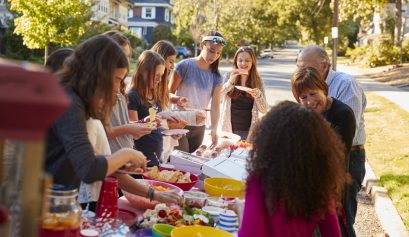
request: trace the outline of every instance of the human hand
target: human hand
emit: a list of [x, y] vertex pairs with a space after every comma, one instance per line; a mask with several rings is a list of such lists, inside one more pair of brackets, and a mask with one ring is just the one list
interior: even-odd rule
[[216, 131], [212, 131], [211, 133], [212, 139], [212, 143], [210, 147], [210, 149], [212, 149], [217, 146], [218, 142], [218, 136]]
[[173, 139], [178, 140], [184, 136], [185, 135], [171, 135], [172, 140]]
[[196, 118], [196, 123], [197, 125], [201, 124], [205, 121], [206, 117], [206, 111], [201, 110], [197, 110], [196, 112], [195, 110]]
[[246, 92], [248, 93], [254, 98], [258, 97], [261, 93], [261, 92], [258, 88], [254, 88]]
[[183, 109], [183, 108], [187, 107], [188, 103], [188, 99], [185, 97], [179, 97], [176, 104], [177, 105], [179, 109]]
[[234, 84], [237, 80], [238, 76], [241, 74], [239, 70], [240, 69], [235, 68], [231, 71], [229, 80], [231, 84]]
[[136, 140], [142, 137], [143, 136], [151, 133], [152, 129], [148, 127], [140, 125], [137, 123], [127, 124], [127, 130], [133, 137]]
[[[158, 115], [156, 115], [155, 118], [154, 122], [153, 120], [152, 122], [157, 124], [155, 125], [157, 126], [153, 126], [154, 128], [158, 128], [161, 127], [161, 121], [162, 117]], [[150, 116], [148, 116], [144, 118], [143, 121], [146, 122], [151, 122], [150, 119]]]
[[136, 171], [138, 168], [141, 172], [145, 172], [146, 170], [148, 161], [147, 161], [146, 157], [142, 152], [132, 149], [127, 149], [129, 153], [129, 159], [126, 165], [125, 166], [125, 170], [130, 171]]
[[183, 204], [183, 200], [182, 196], [179, 195], [178, 191], [174, 190], [169, 191], [161, 192], [155, 191], [154, 194], [154, 200], [155, 200], [161, 203], [168, 203]]

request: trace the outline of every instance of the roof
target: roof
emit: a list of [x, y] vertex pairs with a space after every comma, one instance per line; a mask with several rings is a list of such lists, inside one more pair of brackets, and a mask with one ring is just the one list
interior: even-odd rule
[[156, 6], [169, 7], [173, 8], [173, 4], [169, 3], [172, 1], [168, 0], [132, 0], [133, 5], [136, 6]]

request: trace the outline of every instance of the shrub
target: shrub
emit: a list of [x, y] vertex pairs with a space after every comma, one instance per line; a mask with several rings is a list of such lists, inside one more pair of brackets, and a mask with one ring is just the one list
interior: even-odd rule
[[[398, 47], [394, 46], [390, 36], [385, 35], [381, 35], [370, 43], [370, 44], [352, 49], [347, 50], [347, 55], [351, 56], [351, 61], [354, 62], [360, 63], [367, 66], [372, 67], [394, 64], [399, 63], [400, 57], [400, 50]], [[409, 52], [409, 46], [408, 49]]]

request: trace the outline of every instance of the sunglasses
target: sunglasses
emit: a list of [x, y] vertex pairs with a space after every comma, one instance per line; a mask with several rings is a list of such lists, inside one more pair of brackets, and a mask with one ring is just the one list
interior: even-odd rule
[[227, 43], [222, 37], [218, 36], [205, 36], [202, 41], [202, 42], [206, 41], [210, 41], [214, 44], [220, 44], [226, 47]]

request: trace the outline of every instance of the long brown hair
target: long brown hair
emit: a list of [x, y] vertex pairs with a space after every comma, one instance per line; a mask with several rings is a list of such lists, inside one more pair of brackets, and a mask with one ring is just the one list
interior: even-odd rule
[[[111, 30], [113, 31], [108, 31], [102, 34], [108, 36], [116, 42], [123, 48], [126, 46], [130, 46], [129, 47], [132, 52], [132, 47], [130, 42], [128, 38], [122, 33], [116, 30]], [[120, 93], [124, 95], [126, 99], [126, 84], [124, 79], [120, 84]], [[127, 54], [126, 56], [130, 62], [130, 57], [129, 59]]]
[[[219, 67], [220, 56], [217, 60], [210, 65], [210, 68], [213, 73], [219, 76], [220, 76]], [[223, 38], [223, 35], [217, 31], [209, 31], [205, 33], [204, 36], [218, 36]], [[210, 41], [205, 41], [202, 43], [210, 43]]]
[[[62, 71], [58, 74], [62, 84], [73, 89], [81, 98], [85, 105], [85, 110], [87, 119], [90, 117], [102, 120], [106, 125], [114, 104], [113, 83], [113, 76], [116, 69], [121, 68], [125, 68], [129, 70], [129, 65], [126, 56], [120, 46], [108, 36], [98, 35], [87, 40], [78, 46], [74, 52], [65, 62], [65, 66]], [[99, 108], [100, 99], [104, 102], [104, 106]]]
[[336, 133], [321, 115], [294, 102], [284, 101], [275, 106], [265, 115], [257, 126], [251, 139], [254, 148], [247, 163], [247, 169], [249, 173], [249, 179], [258, 178], [261, 182], [265, 203], [269, 213], [274, 213], [278, 206], [283, 206], [290, 217], [301, 217], [309, 219], [316, 213], [321, 217], [336, 204], [339, 208], [343, 189], [349, 178], [345, 170], [345, 156], [343, 144]]
[[[161, 104], [162, 109], [164, 109], [168, 107], [170, 99], [168, 83], [169, 83], [169, 71], [166, 66], [165, 72], [159, 85], [159, 89], [157, 91], [159, 99], [160, 98], [162, 98], [161, 102], [162, 106]], [[175, 48], [171, 42], [164, 40], [159, 40], [151, 49], [151, 50], [161, 55], [165, 61], [166, 61], [168, 57], [172, 56], [177, 55], [177, 52]]]
[[[130, 83], [129, 88], [135, 90], [145, 105], [149, 105], [149, 100], [153, 101], [160, 104], [161, 108], [167, 108], [163, 107], [165, 102], [161, 95], [155, 92], [159, 89], [157, 88], [153, 88], [156, 67], [159, 65], [164, 65], [165, 67], [165, 62], [161, 55], [157, 53], [150, 50], [145, 50], [138, 58], [136, 62], [136, 67], [135, 72]], [[148, 98], [149, 95], [152, 98]]]
[[[252, 88], [261, 88], [263, 83], [262, 83], [261, 79], [257, 70], [257, 61], [256, 56], [252, 48], [250, 47], [244, 46], [246, 47], [240, 47], [236, 52], [234, 56], [233, 68], [237, 69], [238, 67], [237, 63], [238, 57], [239, 54], [244, 52], [249, 54], [251, 58], [252, 62], [252, 66], [250, 69], [247, 81], [246, 82], [246, 86]], [[235, 88], [234, 88], [226, 94], [232, 98], [237, 98], [242, 93], [243, 93], [242, 91]], [[237, 80], [232, 84], [234, 85], [238, 85], [240, 81], [241, 75], [239, 75]], [[251, 96], [246, 93], [244, 92], [245, 95]]]

